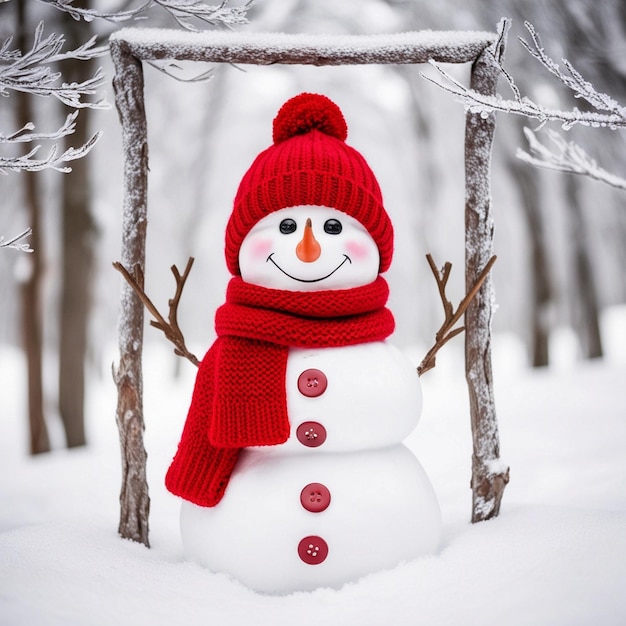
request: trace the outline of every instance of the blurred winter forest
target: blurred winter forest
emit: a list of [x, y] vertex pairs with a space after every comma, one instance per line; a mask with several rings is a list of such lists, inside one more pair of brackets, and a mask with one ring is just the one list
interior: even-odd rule
[[[177, 79], [154, 67], [145, 67], [150, 158], [146, 292], [164, 312], [175, 287], [169, 266], [184, 267], [189, 255], [197, 258], [179, 308], [180, 324], [193, 351], [201, 355], [214, 339], [213, 312], [222, 302], [228, 277], [223, 258], [223, 233], [239, 180], [256, 155], [271, 143], [271, 120], [284, 101], [302, 90], [324, 93], [341, 105], [348, 123], [350, 144], [363, 153], [378, 177], [396, 232], [396, 253], [388, 277], [397, 327], [394, 341], [403, 346], [429, 347], [442, 319], [441, 304], [424, 254], [430, 252], [438, 263], [453, 262], [448, 296], [458, 303], [464, 290], [464, 108], [455, 98], [419, 75], [436, 75], [432, 67], [402, 66], [303, 67], [299, 66], [198, 67], [190, 64], [168, 69]], [[67, 145], [78, 147], [100, 130], [104, 134], [85, 158], [72, 162], [72, 174], [49, 170], [32, 173], [11, 172], [0, 177], [0, 234], [8, 237], [33, 227], [33, 255], [14, 250], [0, 250], [0, 346], [23, 346], [40, 338], [24, 332], [24, 318], [30, 316], [30, 329], [39, 328], [44, 360], [28, 373], [44, 372], [40, 409], [49, 427], [58, 434], [59, 416], [66, 424], [67, 445], [82, 445], [83, 382], [93, 374], [108, 378], [115, 353], [120, 277], [110, 264], [120, 257], [122, 162], [120, 129], [115, 107], [82, 110]], [[498, 114], [492, 165], [492, 187], [498, 261], [493, 270], [498, 308], [493, 330], [513, 334], [525, 345], [528, 366], [550, 364], [550, 342], [564, 333], [572, 338], [577, 358], [601, 358], [604, 349], [599, 323], [603, 310], [626, 301], [626, 193], [585, 177], [539, 170], [515, 156], [518, 146], [527, 147], [523, 128], [538, 125], [522, 117]], [[523, 93], [544, 104], [564, 108], [583, 105], [536, 63], [517, 41], [526, 19], [534, 25], [553, 59], [567, 58], [598, 89], [626, 104], [626, 5], [620, 0], [341, 0], [257, 0], [247, 11], [248, 24], [232, 26], [241, 31], [366, 34], [428, 29], [494, 31], [502, 15], [513, 19], [504, 63]], [[12, 48], [30, 49], [36, 25], [43, 19], [46, 33], [64, 33], [68, 47], [76, 48], [95, 34], [102, 46], [111, 32], [125, 25], [177, 28], [169, 14], [150, 9], [142, 22], [79, 21], [39, 0], [0, 1], [0, 41], [13, 34]], [[71, 110], [56, 99], [12, 93], [0, 103], [0, 135], [21, 128], [29, 115], [38, 129], [58, 129]], [[577, 126], [566, 133], [606, 168], [618, 174], [626, 173], [626, 139], [622, 131]], [[87, 80], [101, 65], [107, 79], [96, 95], [113, 104], [111, 62], [107, 55], [61, 68], [67, 81]], [[120, 11], [142, 3], [105, 0], [74, 4], [84, 7]], [[36, 267], [43, 279], [38, 296], [29, 295], [26, 285]], [[469, 67], [446, 67], [446, 71], [467, 83]], [[146, 329], [146, 341], [165, 342], [157, 330]], [[186, 364], [172, 354], [172, 377]], [[193, 80], [208, 69], [213, 73], [208, 81]], [[39, 222], [33, 223], [33, 204], [39, 206]]]

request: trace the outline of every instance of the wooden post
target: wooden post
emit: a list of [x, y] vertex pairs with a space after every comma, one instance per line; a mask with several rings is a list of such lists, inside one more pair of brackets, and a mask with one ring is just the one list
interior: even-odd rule
[[[142, 303], [128, 284], [122, 281], [118, 334], [120, 360], [114, 376], [118, 391], [117, 420], [122, 456], [122, 487], [120, 497], [120, 513], [119, 532], [121, 536], [150, 546], [148, 520], [150, 503], [146, 473], [147, 456], [143, 441], [144, 430], [142, 357], [144, 316]], [[131, 54], [123, 42], [111, 40], [111, 53], [116, 69], [113, 85], [123, 133], [124, 167], [124, 190], [122, 232], [122, 264], [141, 277], [142, 285], [145, 263], [145, 247], [147, 220], [147, 178], [148, 166], [147, 129], [143, 95], [144, 84], [142, 62]]]
[[[491, 330], [494, 296], [492, 278], [490, 274], [465, 312], [465, 342], [466, 378], [468, 386], [473, 445], [471, 485], [472, 489], [472, 522], [486, 520], [498, 515], [504, 489], [509, 479], [509, 468], [502, 464], [499, 457], [499, 435], [495, 407], [491, 359]], [[468, 112], [466, 119], [465, 148], [466, 197], [465, 214], [465, 235], [466, 289], [469, 290], [493, 254], [494, 225], [491, 210], [490, 183], [490, 167], [492, 144], [495, 131], [495, 113], [488, 114]], [[472, 65], [470, 88], [485, 94], [495, 94], [499, 71], [492, 52], [485, 50]]]

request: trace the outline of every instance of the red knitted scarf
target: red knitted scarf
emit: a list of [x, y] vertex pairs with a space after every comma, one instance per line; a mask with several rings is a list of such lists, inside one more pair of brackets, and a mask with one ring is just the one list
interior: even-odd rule
[[218, 337], [200, 364], [190, 407], [178, 450], [166, 476], [166, 486], [172, 493], [201, 506], [214, 506], [221, 500], [242, 447], [283, 444], [290, 434], [285, 383], [288, 347], [315, 348], [336, 347], [383, 340], [393, 332], [394, 322], [391, 312], [384, 306], [388, 297], [388, 285], [380, 275], [373, 283], [352, 289], [311, 292], [293, 292], [264, 288], [246, 283], [239, 277], [233, 278], [228, 285], [225, 304], [216, 311], [215, 326]]

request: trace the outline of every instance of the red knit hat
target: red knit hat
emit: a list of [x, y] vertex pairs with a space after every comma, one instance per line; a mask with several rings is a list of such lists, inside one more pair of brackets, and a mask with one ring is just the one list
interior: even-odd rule
[[228, 268], [233, 275], [240, 275], [238, 260], [239, 250], [244, 238], [257, 221], [275, 211], [288, 207], [306, 205], [325, 206], [337, 209], [355, 218], [366, 228], [378, 246], [380, 257], [380, 272], [386, 271], [390, 264], [393, 251], [393, 226], [384, 208], [380, 188], [372, 171], [361, 154], [346, 144], [347, 128], [342, 112], [334, 102], [322, 95], [303, 93], [285, 102], [273, 122], [273, 145], [260, 153], [242, 179], [234, 201], [234, 207], [226, 229], [225, 254]]

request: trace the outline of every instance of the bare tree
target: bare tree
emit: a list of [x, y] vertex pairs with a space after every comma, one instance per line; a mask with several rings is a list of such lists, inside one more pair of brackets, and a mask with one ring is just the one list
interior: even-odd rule
[[[530, 270], [529, 274], [530, 282], [529, 306], [530, 312], [530, 359], [533, 367], [540, 367], [549, 365], [550, 353], [551, 310], [554, 298], [554, 274], [550, 259], [550, 252], [546, 210], [542, 193], [542, 181], [530, 167], [509, 153], [506, 159], [507, 166], [512, 173], [516, 182], [523, 215], [526, 221], [528, 237], [528, 251]], [[513, 124], [517, 132], [517, 137], [522, 140], [524, 131], [522, 119], [516, 119]]]
[[[84, 409], [85, 399], [85, 378], [91, 293], [92, 272], [94, 264], [94, 246], [97, 236], [95, 224], [91, 209], [92, 202], [90, 162], [87, 158], [75, 161], [72, 170], [61, 179], [61, 288], [59, 330], [58, 406], [68, 448], [86, 445]], [[77, 47], [85, 37], [93, 38], [91, 23], [83, 24], [64, 15], [64, 31], [69, 47]], [[70, 59], [63, 64], [64, 77], [71, 83], [78, 83], [93, 71], [93, 59]], [[89, 142], [89, 127], [92, 117], [90, 109], [86, 109], [78, 121], [74, 136], [82, 144]]]
[[[32, 455], [49, 451], [50, 443], [44, 415], [42, 362], [41, 283], [42, 270], [40, 225], [41, 217], [41, 207], [38, 181], [33, 172], [26, 170], [24, 186], [28, 215], [28, 222], [34, 230], [32, 243], [38, 251], [30, 260], [30, 273], [21, 285], [22, 323], [22, 339], [26, 354], [28, 387], [29, 446]], [[24, 128], [28, 126], [32, 117], [31, 104], [26, 91], [20, 90], [17, 95], [17, 114], [20, 125]], [[23, 4], [19, 4], [17, 20], [18, 30], [18, 46], [24, 43], [26, 28], [26, 18]]]
[[[65, 24], [56, 23], [63, 34], [46, 34], [43, 21], [31, 30], [28, 13], [29, 3], [21, 1], [3, 5], [4, 15], [14, 8], [16, 37], [8, 36], [0, 44], [0, 95], [8, 96], [15, 91], [18, 130], [0, 134], [0, 145], [28, 148], [20, 154], [8, 156], [0, 155], [0, 173], [22, 172], [29, 223], [32, 228], [32, 243], [37, 252], [30, 260], [31, 269], [22, 287], [22, 332], [27, 356], [29, 389], [29, 416], [32, 453], [47, 451], [50, 447], [43, 410], [42, 358], [41, 281], [45, 248], [40, 226], [43, 207], [39, 180], [32, 174], [49, 168], [70, 175], [63, 183], [62, 274], [59, 393], [59, 406], [68, 446], [84, 445], [85, 441], [83, 409], [84, 401], [84, 371], [90, 298], [89, 282], [94, 234], [94, 225], [90, 212], [88, 163], [82, 160], [96, 144], [102, 133], [87, 134], [89, 109], [108, 108], [107, 103], [96, 98], [105, 78], [101, 69], [93, 69], [90, 64], [97, 57], [108, 53], [108, 46], [96, 47], [96, 35], [90, 32], [90, 22], [97, 17], [116, 23], [143, 17], [153, 9], [158, 9], [175, 20], [178, 26], [191, 30], [210, 25], [243, 23], [250, 3], [231, 9], [226, 1], [215, 7], [199, 1], [177, 0], [150, 0], [130, 9], [105, 13], [96, 11], [83, 2], [78, 8], [72, 0], [39, 0], [44, 4], [72, 16]], [[35, 112], [30, 99], [34, 96], [49, 98], [74, 109], [56, 129], [42, 132], [34, 126]], [[42, 144], [48, 144], [48, 150], [41, 156]], [[12, 240], [6, 246], [17, 247], [16, 240]]]
[[[27, 359], [28, 377], [28, 404], [30, 439], [30, 450], [33, 454], [48, 451], [50, 447], [43, 408], [42, 355], [42, 321], [41, 284], [43, 269], [44, 250], [41, 224], [43, 206], [39, 181], [36, 172], [46, 169], [53, 169], [63, 172], [71, 171], [67, 163], [79, 159], [88, 154], [99, 138], [100, 133], [82, 137], [81, 147], [75, 148], [67, 143], [63, 149], [58, 143], [74, 133], [79, 109], [106, 107], [106, 103], [90, 100], [103, 82], [103, 74], [99, 69], [88, 79], [65, 82], [56, 68], [57, 64], [73, 60], [80, 62], [105, 54], [108, 49], [95, 47], [95, 38], [68, 50], [63, 36], [55, 34], [44, 36], [44, 25], [41, 21], [31, 32], [27, 11], [28, 3], [20, 2], [15, 5], [16, 47], [12, 47], [14, 37], [6, 37], [0, 48], [0, 94], [7, 97], [14, 93], [16, 100], [16, 116], [20, 130], [0, 136], [0, 144], [19, 146], [26, 144], [36, 144], [22, 155], [0, 157], [0, 173], [22, 171], [29, 225], [32, 230], [31, 244], [36, 251], [30, 258], [30, 271], [21, 286], [22, 298], [22, 334]], [[35, 132], [35, 111], [32, 104], [32, 96], [50, 98], [74, 109], [57, 129], [49, 132]], [[46, 157], [37, 158], [42, 141], [53, 142]]]
[[581, 190], [580, 179], [571, 175], [565, 182], [566, 197], [568, 201], [568, 214], [570, 218], [568, 222], [571, 254], [571, 265], [573, 269], [573, 278], [576, 283], [575, 292], [581, 295], [569, 306], [572, 310], [572, 324], [579, 338], [580, 348], [584, 357], [589, 359], [603, 357], [603, 347], [600, 329], [600, 314], [591, 258], [589, 252], [590, 247], [587, 243], [587, 226], [585, 222], [581, 197]]

